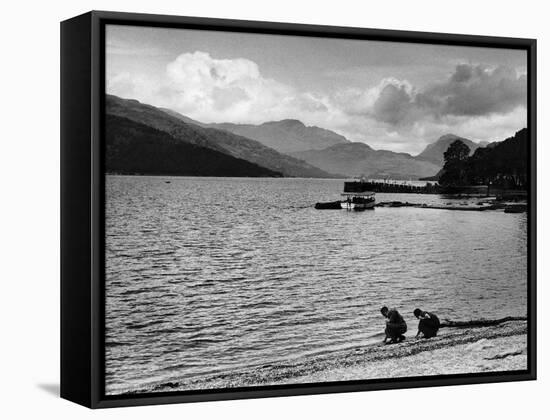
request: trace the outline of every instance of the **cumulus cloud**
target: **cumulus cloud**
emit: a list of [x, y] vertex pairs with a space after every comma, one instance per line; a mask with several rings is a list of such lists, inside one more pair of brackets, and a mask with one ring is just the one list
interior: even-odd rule
[[373, 114], [376, 119], [394, 125], [398, 124], [406, 119], [414, 109], [414, 100], [413, 98], [403, 85], [387, 84], [382, 90], [379, 96], [373, 105]]
[[492, 68], [480, 65], [458, 64], [450, 75], [440, 81], [434, 82], [421, 89], [415, 87], [405, 80], [386, 78], [376, 86], [363, 90], [349, 89], [335, 96], [334, 100], [349, 117], [345, 126], [340, 127], [342, 133], [352, 138], [364, 139], [367, 143], [397, 151], [417, 152], [428, 143], [447, 133], [454, 133], [476, 140], [496, 140], [506, 137], [526, 124], [527, 113], [526, 108], [527, 82], [525, 74], [503, 66]]
[[254, 62], [244, 59], [214, 59], [209, 54], [202, 52], [182, 54], [166, 66], [167, 82], [173, 92], [169, 99], [179, 110], [186, 112], [202, 113], [206, 111], [230, 113], [242, 108], [244, 112], [256, 98], [259, 92], [263, 88], [276, 96], [283, 89], [274, 81], [267, 80], [261, 77], [258, 67]]
[[165, 72], [153, 77], [127, 73], [109, 74], [107, 89], [109, 93], [172, 109], [203, 122], [259, 123], [287, 118], [297, 118], [309, 125], [316, 125], [336, 131], [355, 141], [363, 141], [376, 148], [415, 153], [420, 151], [426, 143], [450, 132], [477, 140], [494, 140], [509, 135], [526, 124], [526, 75], [505, 67], [490, 68], [482, 65], [458, 64], [451, 74], [420, 89], [405, 80], [388, 77], [373, 86], [362, 88], [355, 86], [333, 93], [300, 91], [294, 87], [264, 76], [256, 63], [244, 58], [218, 59], [205, 52], [183, 53], [166, 65]]
[[443, 115], [454, 115], [477, 116], [510, 112], [519, 105], [526, 104], [527, 94], [527, 81], [525, 75], [517, 75], [515, 70], [502, 66], [492, 69], [479, 65], [475, 66], [466, 64], [461, 64], [456, 67], [455, 71], [447, 81], [430, 86], [426, 91], [421, 94], [420, 102], [430, 106]]
[[376, 119], [393, 125], [413, 123], [423, 118], [443, 118], [449, 116], [483, 116], [508, 113], [518, 107], [526, 104], [527, 84], [526, 75], [517, 75], [515, 70], [503, 66], [490, 69], [481, 65], [459, 64], [451, 75], [444, 81], [432, 84], [420, 91], [406, 88], [405, 84], [393, 83], [385, 86], [374, 103], [373, 114]]
[[308, 120], [325, 121], [331, 105], [326, 97], [309, 92], [301, 92], [288, 85], [263, 76], [257, 64], [250, 60], [242, 58], [228, 59], [218, 59], [205, 52], [199, 51], [180, 55], [166, 66], [166, 71], [159, 80], [146, 80], [138, 75], [120, 74], [111, 76], [108, 86], [108, 92], [125, 97], [132, 97], [159, 106], [167, 107], [205, 122], [218, 122], [223, 121], [257, 123], [278, 119], [304, 117]]

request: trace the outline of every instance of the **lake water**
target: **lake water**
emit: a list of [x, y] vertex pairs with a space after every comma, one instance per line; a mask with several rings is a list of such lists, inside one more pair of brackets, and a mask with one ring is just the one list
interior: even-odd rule
[[[106, 391], [108, 395], [151, 388], [158, 384], [190, 380], [221, 373], [230, 376], [231, 372], [269, 363], [276, 363], [366, 345], [383, 330], [384, 321], [378, 310], [385, 305], [398, 308], [409, 323], [409, 335], [416, 333], [416, 322], [411, 313], [417, 307], [436, 312], [443, 319], [461, 320], [526, 315], [527, 265], [527, 215], [497, 211], [469, 212], [412, 208], [379, 208], [361, 213], [312, 209], [315, 202], [337, 200], [343, 188], [343, 180], [106, 176]], [[418, 203], [445, 204], [451, 200], [434, 195], [379, 194], [376, 201], [398, 200]]]

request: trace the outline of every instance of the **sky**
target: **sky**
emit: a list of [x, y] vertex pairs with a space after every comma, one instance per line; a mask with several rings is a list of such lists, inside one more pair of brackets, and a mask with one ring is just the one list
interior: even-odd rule
[[106, 29], [106, 85], [107, 93], [174, 110], [204, 123], [223, 122], [258, 124], [285, 119], [297, 119], [309, 126], [317, 126], [335, 131], [352, 141], [363, 142], [374, 148], [417, 154], [441, 136], [450, 133], [477, 141], [497, 141], [505, 139], [527, 125], [527, 56], [525, 51], [515, 50], [277, 35], [265, 35], [230, 32], [108, 25]]

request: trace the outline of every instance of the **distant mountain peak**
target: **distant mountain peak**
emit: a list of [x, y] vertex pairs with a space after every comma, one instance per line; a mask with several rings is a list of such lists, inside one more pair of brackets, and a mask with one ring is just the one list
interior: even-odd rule
[[438, 171], [440, 167], [428, 161], [417, 159], [406, 153], [398, 153], [386, 150], [375, 150], [367, 144], [362, 142], [348, 142], [333, 145], [321, 150], [311, 150], [298, 152], [290, 154], [328, 172], [339, 173], [352, 177], [364, 175], [373, 178], [390, 177], [396, 179], [417, 179], [425, 176], [429, 176]]
[[269, 121], [262, 124], [263, 125], [278, 125], [290, 128], [306, 128], [306, 126], [304, 123], [297, 119], [282, 119], [284, 120], [276, 121]]
[[440, 138], [436, 141], [446, 141], [450, 140], [461, 139], [462, 137], [452, 133], [448, 133], [438, 137]]
[[428, 144], [422, 152], [415, 157], [418, 159], [428, 161], [443, 167], [444, 159], [443, 155], [453, 141], [460, 140], [470, 148], [472, 154], [476, 149], [482, 145], [474, 142], [466, 138], [450, 133], [448, 133], [439, 137], [435, 142]]
[[367, 144], [362, 142], [349, 142], [347, 143], [337, 144], [329, 147], [328, 149], [354, 151], [374, 151], [374, 149]]
[[314, 126], [306, 126], [302, 121], [295, 119], [285, 119], [277, 121], [269, 121], [258, 125], [226, 123], [212, 124], [210, 126], [216, 128], [220, 128], [228, 131], [257, 141], [282, 153], [289, 153], [308, 150], [320, 150], [334, 145], [350, 142], [343, 136], [330, 130]]
[[[223, 127], [217, 128], [215, 124], [204, 124], [191, 119], [171, 110], [162, 109], [133, 100], [129, 100], [110, 95], [106, 96], [106, 114], [116, 117], [120, 117], [149, 127], [165, 134], [165, 143], [177, 143], [175, 147], [184, 150], [178, 143], [184, 143], [210, 149], [243, 161], [243, 168], [248, 167], [252, 173], [267, 170], [267, 173], [293, 177], [333, 177], [333, 175], [297, 159], [281, 153], [257, 141], [238, 134], [234, 134], [229, 130]], [[225, 158], [224, 162], [233, 166], [234, 160]], [[256, 165], [250, 167], [246, 162]]]

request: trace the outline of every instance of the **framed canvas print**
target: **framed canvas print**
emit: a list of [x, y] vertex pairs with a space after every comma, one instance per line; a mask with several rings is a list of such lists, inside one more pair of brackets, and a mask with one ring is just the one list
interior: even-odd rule
[[536, 379], [535, 186], [536, 92], [535, 40], [104, 12], [91, 12], [61, 23], [61, 146], [62, 248], [61, 397], [91, 407], [104, 407]]

